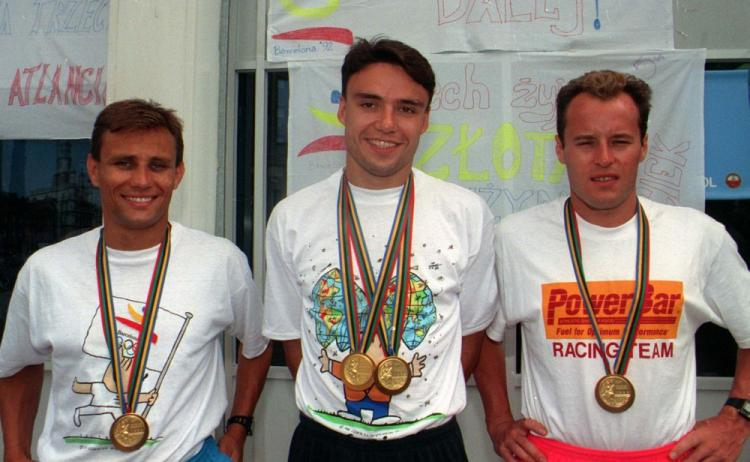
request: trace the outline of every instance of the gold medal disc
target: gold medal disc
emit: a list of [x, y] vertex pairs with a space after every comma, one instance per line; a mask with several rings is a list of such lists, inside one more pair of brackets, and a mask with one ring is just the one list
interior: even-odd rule
[[389, 356], [381, 361], [378, 365], [376, 374], [377, 384], [381, 391], [389, 395], [394, 395], [400, 393], [406, 389], [410, 385], [411, 375], [409, 365], [405, 360], [397, 356]]
[[110, 432], [110, 439], [115, 448], [124, 452], [129, 452], [137, 450], [144, 445], [148, 438], [149, 432], [148, 424], [144, 418], [137, 414], [127, 413], [117, 418], [111, 427]]
[[360, 353], [352, 353], [345, 357], [342, 363], [342, 367], [343, 371], [342, 378], [345, 384], [350, 388], [357, 391], [365, 390], [369, 388], [373, 385], [374, 381], [375, 364], [366, 354]]
[[626, 411], [633, 403], [635, 399], [635, 390], [631, 382], [625, 377], [621, 375], [612, 374], [605, 376], [598, 381], [595, 388], [595, 393], [596, 399], [599, 405], [606, 410], [613, 413], [618, 413]]

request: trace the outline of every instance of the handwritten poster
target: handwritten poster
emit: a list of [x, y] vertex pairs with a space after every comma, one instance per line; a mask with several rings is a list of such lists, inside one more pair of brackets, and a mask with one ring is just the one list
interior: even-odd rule
[[0, 139], [72, 139], [89, 137], [94, 119], [105, 104], [106, 92], [106, 77], [105, 72], [109, 0], [52, 1], [0, 0], [0, 106]]
[[[702, 209], [704, 201], [703, 76], [705, 50], [674, 50], [646, 52], [608, 52], [490, 53], [428, 56], [437, 74], [437, 87], [431, 104], [430, 127], [422, 137], [414, 166], [434, 176], [462, 185], [484, 196], [497, 218], [569, 193], [565, 169], [557, 160], [554, 149], [556, 115], [554, 101], [561, 84], [589, 70], [607, 68], [634, 74], [648, 82], [654, 91], [649, 126], [649, 155], [640, 168], [639, 193], [659, 201]], [[340, 61], [290, 64], [290, 100], [287, 189], [290, 193], [324, 178], [344, 164], [343, 128], [336, 117], [340, 91]]]
[[415, 1], [393, 0], [269, 0], [267, 43], [267, 60], [272, 61], [290, 61], [313, 60], [343, 56], [355, 37], [371, 38], [376, 35], [383, 35], [403, 41], [425, 53], [500, 51], [552, 51], [594, 49], [674, 49], [672, 0], [425, 0]]

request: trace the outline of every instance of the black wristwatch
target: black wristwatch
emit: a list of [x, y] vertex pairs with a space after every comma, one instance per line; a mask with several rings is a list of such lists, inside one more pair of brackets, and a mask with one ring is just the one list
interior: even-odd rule
[[253, 428], [253, 416], [247, 416], [235, 415], [228, 418], [226, 422], [226, 428], [231, 424], [238, 424], [243, 426], [246, 431], [246, 435], [251, 436]]
[[737, 409], [740, 416], [741, 416], [747, 420], [750, 420], [750, 400], [739, 398], [729, 397], [725, 403], [725, 405], [733, 407]]

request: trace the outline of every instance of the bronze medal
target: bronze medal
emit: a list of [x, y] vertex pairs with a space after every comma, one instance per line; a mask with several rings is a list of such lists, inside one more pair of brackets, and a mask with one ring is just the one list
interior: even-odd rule
[[599, 405], [606, 410], [613, 413], [618, 413], [626, 411], [633, 403], [635, 399], [635, 391], [633, 385], [624, 375], [612, 374], [605, 376], [598, 381], [595, 388], [595, 393], [596, 399]]
[[358, 391], [366, 390], [372, 386], [375, 380], [374, 376], [375, 370], [375, 365], [372, 359], [363, 353], [352, 353], [345, 357], [342, 363], [342, 379], [347, 386], [352, 389]]
[[389, 356], [379, 363], [377, 369], [376, 378], [379, 389], [388, 395], [394, 395], [402, 392], [410, 385], [411, 375], [409, 364], [404, 360], [397, 356]]
[[137, 450], [144, 445], [148, 438], [149, 432], [148, 424], [144, 418], [137, 414], [127, 413], [117, 418], [110, 428], [110, 439], [115, 448], [124, 452], [129, 452]]

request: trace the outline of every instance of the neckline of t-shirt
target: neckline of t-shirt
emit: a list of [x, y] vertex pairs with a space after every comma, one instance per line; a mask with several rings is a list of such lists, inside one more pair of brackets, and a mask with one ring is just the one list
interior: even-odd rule
[[632, 232], [637, 228], [637, 214], [635, 214], [627, 221], [619, 226], [611, 227], [607, 227], [594, 224], [587, 221], [577, 213], [576, 214], [578, 228], [581, 236], [595, 236], [610, 240], [616, 240], [626, 238], [632, 238]]
[[[135, 250], [123, 250], [107, 247], [107, 255], [109, 263], [115, 263], [121, 265], [133, 265], [135, 266], [147, 263], [153, 264], [157, 256], [161, 244], [156, 245], [148, 248]], [[173, 249], [176, 243], [179, 239], [179, 231], [180, 225], [170, 220], [172, 226], [171, 241], [171, 245]], [[98, 243], [99, 233], [102, 227], [99, 227], [94, 235]]]
[[383, 189], [369, 189], [360, 187], [349, 183], [352, 196], [357, 204], [363, 203], [388, 204], [398, 200], [404, 187], [401, 186]]

